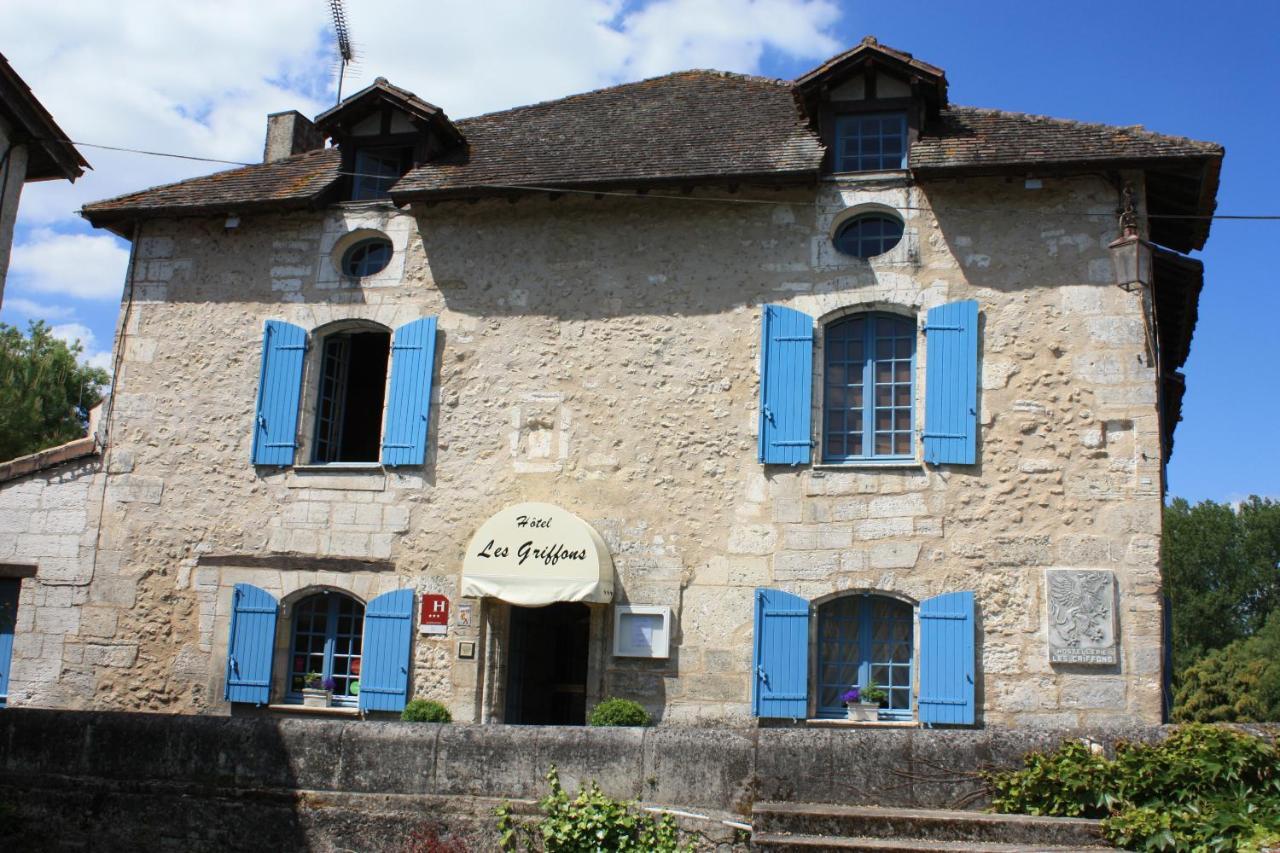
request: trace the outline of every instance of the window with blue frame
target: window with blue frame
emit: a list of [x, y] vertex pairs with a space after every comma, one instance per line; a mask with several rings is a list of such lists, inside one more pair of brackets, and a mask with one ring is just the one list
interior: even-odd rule
[[835, 121], [835, 142], [834, 171], [841, 172], [897, 170], [906, 168], [907, 150], [907, 121], [905, 112], [886, 112], [882, 113], [853, 113], [837, 115]]
[[307, 675], [313, 672], [334, 680], [333, 705], [356, 707], [358, 703], [365, 606], [353, 598], [336, 592], [322, 592], [303, 599], [293, 607], [292, 635], [287, 700], [300, 702]]
[[361, 148], [356, 151], [354, 159], [354, 173], [352, 177], [352, 200], [371, 200], [389, 197], [391, 187], [407, 170], [412, 149], [401, 147], [386, 147], [384, 148]]
[[823, 461], [833, 463], [914, 458], [914, 389], [916, 328], [914, 320], [891, 314], [867, 313], [840, 318], [826, 326], [823, 341], [824, 358], [823, 399]]
[[827, 718], [843, 718], [847, 711], [839, 696], [853, 686], [865, 687], [872, 683], [885, 691], [887, 698], [880, 712], [881, 719], [909, 719], [912, 715], [913, 623], [914, 617], [912, 605], [889, 597], [871, 594], [853, 594], [830, 601], [818, 607], [817, 716]]

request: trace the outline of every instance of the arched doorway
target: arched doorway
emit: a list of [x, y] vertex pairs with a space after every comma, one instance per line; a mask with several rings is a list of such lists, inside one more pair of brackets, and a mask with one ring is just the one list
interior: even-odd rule
[[836, 598], [819, 605], [817, 632], [816, 712], [819, 717], [842, 718], [847, 711], [839, 696], [851, 687], [873, 684], [884, 689], [887, 695], [887, 707], [881, 708], [880, 717], [886, 719], [911, 719], [912, 713], [914, 608], [906, 602], [886, 596], [867, 593], [857, 593]]
[[300, 702], [306, 677], [310, 672], [334, 681], [332, 701], [333, 705], [358, 707], [365, 606], [356, 599], [334, 591], [324, 591], [302, 598], [293, 607], [289, 663], [287, 701]]

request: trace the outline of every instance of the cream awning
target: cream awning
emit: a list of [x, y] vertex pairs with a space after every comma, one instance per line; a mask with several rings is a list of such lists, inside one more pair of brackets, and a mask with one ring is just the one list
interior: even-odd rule
[[575, 515], [553, 505], [542, 503], [522, 503], [506, 508], [493, 516], [478, 529], [468, 546], [464, 560], [461, 596], [466, 597], [493, 597], [520, 606], [542, 606], [558, 602], [610, 603], [613, 599], [613, 565], [607, 546], [595, 529]]

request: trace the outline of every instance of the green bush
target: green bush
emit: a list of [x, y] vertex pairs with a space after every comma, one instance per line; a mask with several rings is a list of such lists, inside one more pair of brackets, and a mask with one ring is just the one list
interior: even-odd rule
[[606, 698], [592, 709], [589, 720], [590, 726], [648, 726], [653, 721], [647, 711], [639, 704], [631, 700], [614, 698]]
[[[543, 816], [535, 827], [526, 827], [523, 832], [525, 849], [557, 853], [601, 853], [605, 851], [624, 853], [693, 853], [693, 845], [680, 846], [675, 823], [668, 814], [658, 818], [634, 811], [634, 803], [614, 800], [604, 795], [593, 781], [571, 799], [561, 786], [556, 767], [552, 765], [546, 776], [552, 792], [538, 804]], [[500, 847], [503, 851], [518, 851], [522, 833], [515, 825], [509, 809], [504, 805], [497, 810]]]
[[1209, 725], [1194, 724], [1181, 727], [1158, 744], [1117, 743], [1115, 759], [1097, 754], [1081, 742], [1065, 742], [1052, 753], [1031, 753], [1024, 758], [1024, 769], [985, 774], [997, 812], [1102, 818], [1106, 839], [1119, 846], [1144, 850], [1233, 850], [1280, 831], [1280, 755], [1271, 743], [1248, 734]]
[[447, 723], [452, 721], [451, 713], [444, 705], [434, 700], [414, 699], [407, 703], [401, 715], [401, 720], [415, 722]]

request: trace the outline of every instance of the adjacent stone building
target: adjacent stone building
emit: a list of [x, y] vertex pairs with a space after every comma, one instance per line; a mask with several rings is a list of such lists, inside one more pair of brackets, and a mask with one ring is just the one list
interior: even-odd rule
[[1144, 131], [951, 105], [943, 71], [870, 39], [793, 82], [695, 70], [455, 122], [439, 108], [382, 80], [310, 121], [295, 112], [271, 116], [264, 163], [89, 205], [84, 215], [133, 242], [116, 346], [121, 363], [103, 433], [101, 521], [87, 593], [64, 603], [103, 632], [92, 640], [16, 661], [11, 702], [199, 713], [394, 713], [412, 696], [441, 700], [461, 722], [575, 723], [603, 696], [637, 699], [663, 722], [843, 719], [848, 688], [884, 688], [874, 725], [996, 725], [1160, 720], [1162, 709], [1161, 504], [1203, 268], [1184, 254], [1206, 242], [1222, 147]]

